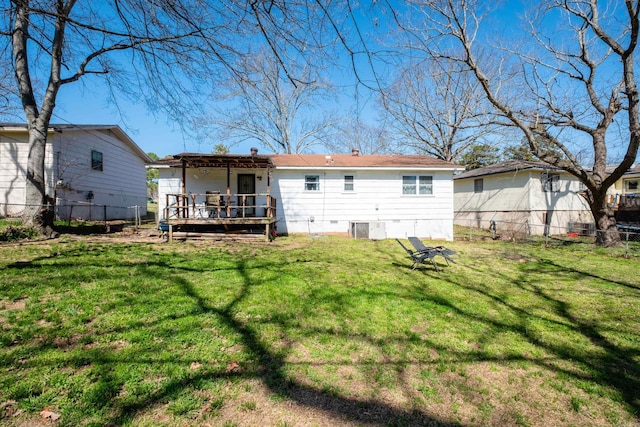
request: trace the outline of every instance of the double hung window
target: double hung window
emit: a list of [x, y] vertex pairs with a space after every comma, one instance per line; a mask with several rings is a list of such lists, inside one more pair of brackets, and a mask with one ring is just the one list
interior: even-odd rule
[[319, 175], [306, 175], [305, 178], [305, 191], [318, 191], [320, 190], [319, 183]]
[[433, 180], [432, 176], [414, 175], [406, 175], [402, 177], [402, 195], [433, 195]]

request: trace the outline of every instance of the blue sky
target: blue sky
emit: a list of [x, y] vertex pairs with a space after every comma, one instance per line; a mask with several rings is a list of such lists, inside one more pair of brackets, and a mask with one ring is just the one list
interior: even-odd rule
[[162, 116], [154, 117], [145, 104], [135, 104], [122, 100], [122, 107], [125, 116], [118, 113], [113, 106], [108, 104], [108, 97], [100, 87], [90, 90], [83, 90], [82, 85], [72, 85], [65, 86], [60, 92], [52, 123], [77, 124], [114, 124], [119, 126], [146, 152], [153, 152], [162, 157], [187, 151], [192, 152], [210, 152], [212, 149], [211, 144], [204, 146], [193, 140], [184, 138], [178, 128], [168, 123], [166, 117]]
[[[174, 125], [161, 113], [154, 116], [144, 103], [131, 103], [121, 98], [121, 109], [125, 113], [121, 114], [107, 102], [109, 98], [99, 79], [92, 82], [88, 76], [81, 82], [64, 86], [60, 92], [52, 123], [81, 124], [117, 124], [130, 135], [133, 140], [146, 152], [154, 152], [161, 157], [186, 151], [195, 152], [211, 152], [215, 142], [210, 140], [202, 141], [189, 136], [183, 136], [178, 126]], [[343, 89], [347, 94], [340, 97], [340, 102], [326, 108], [341, 108], [341, 113], [351, 114], [358, 109], [362, 121], [374, 124], [378, 114], [375, 108], [375, 99], [362, 85], [358, 89], [360, 95], [366, 95], [357, 100], [355, 96], [349, 96], [349, 92], [353, 93], [356, 82], [354, 76], [336, 70], [332, 77], [342, 76], [341, 81], [333, 82], [337, 85], [344, 85]], [[358, 24], [366, 39], [368, 31], [377, 30], [370, 24], [371, 16], [358, 15]], [[230, 147], [230, 152], [239, 154], [248, 153], [255, 142], [244, 142]], [[520, 1], [506, 2], [507, 7], [500, 14], [512, 15]], [[367, 78], [371, 76], [366, 61], [362, 61], [361, 76]], [[368, 42], [373, 42], [374, 38], [369, 38]]]
[[[211, 152], [214, 144], [222, 141], [200, 140], [190, 136], [183, 136], [178, 126], [173, 124], [161, 112], [155, 117], [144, 103], [131, 103], [121, 98], [121, 108], [124, 113], [120, 114], [109, 102], [109, 95], [99, 79], [93, 80], [88, 76], [80, 82], [64, 86], [60, 91], [52, 123], [81, 124], [116, 124], [126, 131], [137, 144], [146, 152], [154, 152], [161, 157], [186, 151], [195, 152]], [[360, 94], [366, 95], [357, 100], [353, 95], [356, 79], [344, 69], [331, 71], [332, 77], [337, 77], [335, 84], [343, 87], [344, 93], [337, 104], [327, 105], [328, 109], [340, 109], [340, 113], [345, 117], [358, 109], [362, 122], [376, 124], [377, 112], [375, 106], [375, 99], [362, 85], [358, 89]], [[517, 0], [503, 2], [494, 17], [495, 21], [489, 27], [489, 34], [504, 35], [510, 33], [518, 34], [516, 17], [522, 12], [522, 2]], [[357, 20], [366, 39], [369, 31], [377, 30], [371, 23], [376, 17], [357, 14]], [[246, 142], [230, 147], [231, 152], [238, 154], [248, 153], [255, 142]], [[363, 66], [360, 70], [365, 78], [369, 77], [366, 61], [362, 61]], [[367, 40], [374, 44], [377, 39], [373, 36]], [[262, 153], [267, 153], [266, 149], [259, 147]]]

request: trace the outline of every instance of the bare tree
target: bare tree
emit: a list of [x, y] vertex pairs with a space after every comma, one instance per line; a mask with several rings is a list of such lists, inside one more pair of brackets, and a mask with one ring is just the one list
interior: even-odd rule
[[120, 94], [146, 101], [153, 110], [164, 109], [178, 119], [194, 113], [201, 104], [202, 87], [213, 76], [219, 75], [223, 69], [233, 69], [235, 61], [257, 44], [265, 44], [280, 66], [284, 65], [283, 51], [290, 55], [299, 55], [318, 45], [328, 46], [332, 41], [321, 33], [311, 34], [310, 29], [313, 22], [321, 22], [327, 11], [313, 2], [305, 4], [275, 0], [268, 2], [243, 1], [213, 2], [202, 0], [173, 1], [107, 0], [101, 2], [74, 0], [37, 1], [33, 0], [10, 0], [5, 7], [4, 23], [0, 28], [0, 36], [9, 48], [1, 51], [3, 60], [10, 62], [15, 73], [16, 91], [20, 98], [29, 133], [29, 154], [26, 177], [26, 207], [23, 216], [24, 224], [37, 227], [49, 234], [52, 221], [49, 190], [45, 187], [44, 164], [47, 132], [59, 91], [67, 85], [79, 82], [94, 83], [100, 78], [107, 82], [115, 98]]
[[352, 153], [352, 149], [356, 149], [362, 154], [393, 154], [397, 152], [396, 148], [389, 132], [384, 126], [376, 126], [363, 122], [358, 119], [346, 121], [339, 126], [338, 131], [330, 140], [325, 143], [325, 147], [331, 152], [336, 153]]
[[[328, 107], [324, 102], [330, 101], [332, 96], [332, 86], [320, 78], [318, 69], [309, 67], [301, 68], [291, 64], [286, 64], [287, 75], [275, 58], [271, 55], [263, 52], [245, 57], [227, 84], [228, 91], [222, 96], [223, 108], [218, 108], [214, 116], [213, 122], [217, 129], [220, 138], [230, 140], [232, 144], [250, 140], [276, 153], [299, 153], [307, 151], [313, 146], [322, 144], [333, 131], [336, 121], [327, 111]], [[235, 108], [228, 107], [236, 104]]]
[[[18, 100], [15, 95], [15, 85], [11, 70], [12, 69], [9, 61], [0, 56], [0, 116], [7, 117], [19, 116], [20, 112], [18, 108], [17, 109]], [[11, 121], [15, 121], [14, 117]]]
[[455, 61], [428, 61], [406, 67], [392, 85], [382, 93], [382, 107], [392, 117], [391, 124], [399, 144], [418, 153], [425, 154], [451, 162], [461, 159], [461, 155], [473, 145], [482, 143], [484, 137], [496, 131], [492, 124], [491, 105], [487, 102], [481, 87], [469, 71]]
[[[548, 0], [534, 10], [527, 21], [529, 31], [528, 38], [508, 47], [508, 40], [502, 40], [498, 49], [487, 41], [488, 34], [482, 25], [488, 13], [487, 3], [477, 0], [431, 0], [414, 4], [415, 8], [406, 19], [396, 16], [415, 50], [431, 58], [455, 61], [466, 66], [479, 82], [487, 98], [504, 119], [504, 124], [517, 128], [525, 137], [532, 153], [541, 160], [567, 171], [581, 180], [587, 188], [586, 196], [598, 230], [597, 243], [606, 246], [619, 244], [620, 237], [616, 227], [613, 209], [607, 203], [606, 190], [628, 170], [635, 160], [640, 142], [639, 99], [635, 72], [636, 52], [640, 28], [638, 0], [627, 0], [615, 3], [592, 0]], [[625, 155], [610, 173], [606, 170], [609, 149], [618, 143]], [[593, 163], [585, 166], [580, 163], [580, 155], [588, 146]], [[492, 67], [487, 58], [499, 61], [499, 67]], [[550, 145], [556, 146], [557, 150], [548, 150]]]

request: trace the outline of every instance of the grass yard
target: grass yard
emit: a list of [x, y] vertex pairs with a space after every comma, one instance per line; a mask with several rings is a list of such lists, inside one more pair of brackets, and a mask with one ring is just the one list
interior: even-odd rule
[[63, 238], [49, 242], [0, 245], [0, 425], [257, 426], [404, 425], [638, 426], [640, 422], [640, 280], [637, 257], [627, 259], [611, 251], [580, 244], [551, 248], [495, 242], [451, 242], [446, 245], [459, 253], [459, 263], [435, 272], [428, 265], [411, 271], [409, 258], [395, 241], [364, 241], [333, 237], [284, 237], [271, 242], [128, 242], [112, 238]]

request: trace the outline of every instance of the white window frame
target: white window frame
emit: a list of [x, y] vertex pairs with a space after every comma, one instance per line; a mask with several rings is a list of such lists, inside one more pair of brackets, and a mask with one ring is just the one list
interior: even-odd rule
[[312, 192], [316, 192], [320, 191], [320, 176], [318, 175], [305, 175], [304, 187], [304, 191]]
[[[355, 175], [351, 174], [347, 175], [344, 175], [343, 180], [344, 178], [343, 185], [343, 191], [348, 193], [355, 192]], [[348, 188], [349, 185], [352, 188]], [[350, 181], [347, 179], [350, 178]]]
[[541, 176], [542, 192], [560, 192], [560, 174], [548, 173], [544, 172]]
[[402, 195], [409, 196], [432, 196], [434, 192], [433, 189], [433, 176], [429, 175], [402, 175]]

